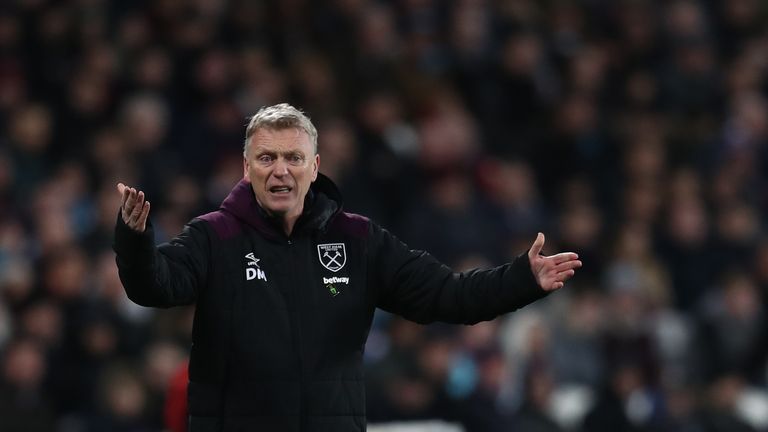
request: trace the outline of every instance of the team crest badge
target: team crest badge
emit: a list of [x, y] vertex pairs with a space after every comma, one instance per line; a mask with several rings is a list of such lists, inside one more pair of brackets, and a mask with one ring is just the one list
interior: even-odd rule
[[333, 272], [336, 272], [343, 268], [346, 262], [346, 258], [345, 243], [332, 243], [330, 244], [320, 244], [317, 246], [319, 259], [320, 263], [327, 269]]

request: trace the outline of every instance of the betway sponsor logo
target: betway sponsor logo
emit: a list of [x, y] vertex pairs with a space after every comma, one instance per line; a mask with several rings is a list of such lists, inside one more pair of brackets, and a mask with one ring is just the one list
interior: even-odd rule
[[333, 277], [327, 278], [323, 277], [323, 283], [326, 284], [349, 284], [350, 277]]

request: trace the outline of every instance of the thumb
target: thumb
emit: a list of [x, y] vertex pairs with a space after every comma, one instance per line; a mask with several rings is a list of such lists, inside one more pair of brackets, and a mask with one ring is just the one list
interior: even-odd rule
[[126, 187], [122, 182], [118, 182], [120, 183], [117, 183], [117, 190], [120, 194], [122, 196]]
[[534, 257], [538, 256], [542, 249], [544, 245], [545, 241], [545, 237], [543, 233], [539, 232], [537, 236], [528, 253], [529, 259], [533, 259]]

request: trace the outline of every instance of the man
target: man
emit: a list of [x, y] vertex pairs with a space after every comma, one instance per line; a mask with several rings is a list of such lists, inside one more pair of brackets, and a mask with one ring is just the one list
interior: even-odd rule
[[305, 115], [290, 105], [281, 104], [260, 109], [248, 123], [244, 148], [244, 179], [235, 186], [218, 211], [193, 219], [173, 241], [155, 248], [149, 219], [150, 205], [143, 192], [118, 183], [122, 204], [114, 239], [120, 278], [130, 299], [141, 305], [161, 307], [196, 303], [190, 364], [188, 397], [191, 431], [365, 431], [365, 400], [362, 367], [363, 350], [376, 306], [422, 324], [437, 321], [472, 324], [519, 308], [563, 286], [581, 264], [574, 253], [540, 256], [545, 237], [540, 233], [529, 251], [509, 264], [489, 270], [456, 274], [424, 252], [414, 251], [365, 217], [343, 212], [340, 194], [333, 183], [318, 172], [317, 131]]

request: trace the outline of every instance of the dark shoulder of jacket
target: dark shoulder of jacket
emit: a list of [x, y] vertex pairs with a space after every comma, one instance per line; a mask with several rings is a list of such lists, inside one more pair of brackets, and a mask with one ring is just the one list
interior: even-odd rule
[[193, 223], [199, 220], [207, 223], [215, 234], [219, 240], [226, 240], [236, 236], [242, 232], [242, 226], [235, 216], [228, 212], [220, 210], [218, 210], [196, 217], [191, 223]]
[[330, 222], [327, 228], [330, 231], [338, 232], [346, 236], [350, 236], [361, 240], [365, 240], [371, 235], [371, 220], [364, 216], [358, 214], [343, 212], [339, 212]]

